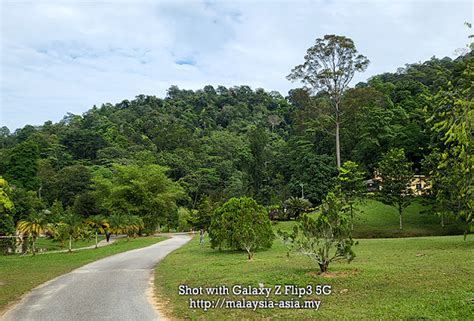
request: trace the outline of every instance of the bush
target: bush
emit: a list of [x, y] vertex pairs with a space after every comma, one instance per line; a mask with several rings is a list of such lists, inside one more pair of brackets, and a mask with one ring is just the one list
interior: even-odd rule
[[[296, 250], [314, 260], [318, 265], [321, 272], [326, 272], [330, 263], [339, 260], [347, 260], [349, 263], [355, 256], [352, 247], [354, 243], [350, 235], [349, 216], [345, 213], [346, 209], [333, 193], [328, 193], [327, 197], [314, 217], [304, 214], [299, 223], [295, 225], [293, 234], [289, 236]], [[288, 236], [283, 235], [284, 239], [288, 239]]]
[[274, 236], [270, 221], [267, 212], [264, 207], [251, 198], [245, 197], [240, 198], [232, 198], [224, 204], [216, 209], [212, 218], [209, 234], [212, 248], [226, 248], [238, 250], [245, 250], [248, 254], [248, 260], [252, 259], [255, 251], [259, 249], [266, 249], [270, 248], [273, 242]]
[[289, 198], [289, 199], [285, 201], [285, 208], [287, 212], [287, 217], [290, 219], [294, 218], [295, 219], [299, 218], [301, 214], [305, 213], [305, 212], [309, 211], [312, 205], [310, 201], [304, 198], [292, 197]]

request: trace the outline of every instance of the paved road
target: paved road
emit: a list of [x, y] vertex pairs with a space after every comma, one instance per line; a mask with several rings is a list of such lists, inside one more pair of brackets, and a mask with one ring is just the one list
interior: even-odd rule
[[23, 321], [32, 320], [90, 321], [97, 320], [159, 320], [159, 316], [149, 302], [147, 294], [150, 288], [150, 279], [155, 265], [170, 252], [178, 248], [191, 239], [187, 235], [177, 235], [169, 239], [148, 247], [122, 253], [108, 257], [84, 266], [49, 282], [35, 289], [10, 311], [5, 314], [2, 320], [6, 321], [15, 320]]

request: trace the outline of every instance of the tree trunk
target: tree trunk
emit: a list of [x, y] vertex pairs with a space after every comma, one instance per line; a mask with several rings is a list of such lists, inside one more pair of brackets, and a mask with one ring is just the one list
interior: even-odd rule
[[399, 214], [400, 226], [400, 230], [404, 229], [403, 228], [402, 219], [402, 209], [400, 205], [399, 208]]
[[339, 127], [340, 127], [338, 116], [336, 116], [336, 154], [337, 168], [339, 169], [341, 166], [340, 147]]
[[69, 239], [69, 252], [72, 252], [72, 237], [70, 234]]
[[350, 209], [351, 225], [351, 231], [355, 230], [354, 229], [354, 225], [353, 220], [354, 222], [353, 211], [353, 204], [350, 204]]
[[253, 252], [252, 254], [251, 250], [247, 249], [246, 250], [248, 254], [248, 260], [252, 260], [253, 256]]
[[441, 225], [444, 229], [445, 226], [444, 221], [444, 213], [441, 213]]
[[98, 232], [96, 232], [95, 237], [95, 247], [97, 250], [98, 246]]
[[36, 251], [35, 244], [36, 240], [36, 236], [33, 236], [32, 239], [32, 254], [35, 255]]
[[318, 263], [318, 264], [320, 268], [320, 270], [322, 273], [327, 272], [329, 263], [327, 262], [323, 262], [325, 263]]

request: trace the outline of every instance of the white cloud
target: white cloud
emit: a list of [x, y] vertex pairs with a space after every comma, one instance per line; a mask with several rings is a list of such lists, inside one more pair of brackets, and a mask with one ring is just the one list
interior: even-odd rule
[[12, 129], [28, 124], [40, 124], [49, 119], [57, 121], [67, 112], [82, 113], [92, 106], [107, 102], [115, 103], [142, 93], [162, 96], [171, 85], [194, 89], [201, 88], [206, 84], [231, 86], [244, 84], [279, 91], [283, 94], [296, 86], [285, 79], [292, 67], [302, 62], [305, 51], [316, 38], [328, 33], [342, 34], [353, 38], [360, 52], [368, 56], [372, 63], [366, 73], [359, 75], [355, 81], [364, 80], [374, 74], [393, 70], [405, 64], [424, 60], [434, 56], [451, 56], [456, 48], [463, 47], [467, 42], [468, 29], [463, 26], [463, 21], [472, 21], [472, 2], [432, 1], [260, 1], [256, 2], [212, 1], [62, 1], [24, 2], [4, 0], [1, 5], [1, 69], [0, 126], [6, 125]]

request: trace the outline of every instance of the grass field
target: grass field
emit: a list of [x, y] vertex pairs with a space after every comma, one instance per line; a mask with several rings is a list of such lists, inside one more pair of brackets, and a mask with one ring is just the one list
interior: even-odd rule
[[[40, 237], [36, 242], [36, 247], [40, 253], [42, 251], [47, 251], [64, 250], [68, 249], [68, 240], [62, 248], [60, 242], [55, 241], [50, 238]], [[95, 245], [95, 237], [92, 238], [74, 241], [72, 243], [72, 248], [75, 249]], [[103, 236], [99, 236], [98, 239], [99, 242], [106, 238]]]
[[118, 240], [111, 245], [99, 248], [69, 253], [57, 253], [45, 254], [33, 256], [29, 255], [25, 256], [14, 255], [10, 256], [0, 256], [0, 311], [10, 302], [19, 298], [22, 294], [51, 279], [86, 264], [107, 256], [134, 249], [151, 245], [166, 238], [163, 237], [144, 237], [140, 238], [127, 240]]
[[[316, 273], [318, 268], [307, 258], [293, 253], [287, 259], [286, 249], [278, 239], [270, 250], [256, 253], [254, 261], [248, 261], [243, 252], [220, 252], [199, 245], [197, 238], [171, 254], [156, 267], [155, 280], [158, 297], [164, 301], [165, 313], [176, 319], [199, 319], [214, 320], [231, 319], [334, 320], [464, 320], [473, 319], [474, 311], [474, 239], [470, 235], [465, 241], [461, 235], [434, 237], [378, 239], [361, 239], [355, 249], [357, 257], [349, 264], [341, 262], [330, 265], [328, 275], [322, 276]], [[323, 284], [331, 285], [332, 293], [327, 296], [307, 296], [300, 299], [321, 299], [321, 305], [318, 311], [307, 309], [233, 309], [209, 309], [206, 313], [201, 309], [188, 307], [190, 299], [216, 299], [224, 297], [202, 295], [194, 296], [178, 295], [178, 288], [182, 283], [192, 287], [208, 287], [224, 285], [230, 288], [237, 284], [258, 287], [259, 283], [269, 286], [289, 284], [301, 286]], [[294, 296], [280, 296], [270, 295], [271, 299], [299, 299]], [[225, 295], [226, 299], [242, 299], [242, 296]], [[266, 299], [261, 296], [245, 296], [246, 299]]]
[[[458, 235], [463, 233], [463, 229], [459, 224], [451, 222], [446, 219], [444, 229], [440, 223], [440, 218], [432, 214], [427, 207], [423, 206], [418, 202], [415, 202], [406, 208], [402, 216], [403, 222], [403, 230], [399, 230], [399, 217], [398, 212], [395, 207], [389, 206], [374, 200], [365, 200], [359, 207], [360, 211], [356, 216], [353, 234], [354, 238], [378, 238], [401, 237], [426, 236], [451, 235]], [[291, 230], [295, 221], [288, 221], [286, 222], [279, 222], [275, 224], [275, 229]]]

